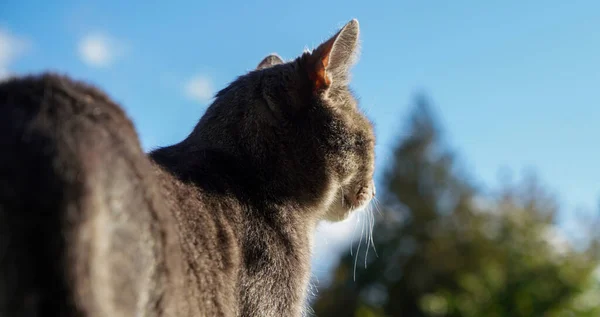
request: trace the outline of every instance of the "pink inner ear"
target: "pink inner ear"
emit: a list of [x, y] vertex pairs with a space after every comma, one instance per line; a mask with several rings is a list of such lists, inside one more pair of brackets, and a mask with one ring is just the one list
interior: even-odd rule
[[332, 48], [334, 43], [336, 39], [339, 34], [337, 34], [330, 39], [322, 44], [313, 52], [309, 58], [308, 65], [309, 77], [313, 83], [314, 91], [319, 91], [328, 87], [331, 85], [331, 80], [327, 74], [326, 69], [329, 63], [329, 59]]

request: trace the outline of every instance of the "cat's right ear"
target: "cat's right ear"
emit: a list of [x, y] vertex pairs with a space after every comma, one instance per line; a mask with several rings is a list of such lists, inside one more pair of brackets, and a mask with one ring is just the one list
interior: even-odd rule
[[260, 62], [256, 68], [256, 70], [258, 70], [271, 67], [279, 64], [283, 64], [285, 62], [276, 54], [270, 54], [270, 55], [266, 57]]
[[353, 19], [342, 28], [339, 32], [316, 48], [307, 58], [306, 70], [311, 81], [315, 92], [324, 90], [332, 85], [341, 86], [347, 84], [349, 76], [349, 70], [353, 63], [358, 50], [359, 24], [357, 20]]

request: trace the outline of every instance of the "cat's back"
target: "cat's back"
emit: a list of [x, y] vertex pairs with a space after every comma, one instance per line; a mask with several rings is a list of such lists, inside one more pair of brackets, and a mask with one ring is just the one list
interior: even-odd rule
[[133, 126], [122, 109], [97, 89], [54, 73], [12, 79], [0, 85], [0, 143], [4, 148], [0, 154], [0, 240], [11, 242], [1, 252], [5, 254], [0, 263], [0, 315], [19, 316], [27, 315], [52, 316], [100, 315], [131, 316], [137, 311], [145, 311], [142, 315], [157, 316], [153, 311], [161, 302], [162, 254], [163, 244], [154, 238], [161, 229], [153, 213], [161, 208], [157, 192], [147, 176], [150, 166], [141, 149]]
[[[216, 245], [201, 245], [202, 237], [217, 228], [207, 224], [218, 220], [196, 217], [195, 228], [187, 228], [185, 224], [193, 220], [187, 217], [194, 207], [210, 208], [194, 196], [194, 189], [182, 184], [151, 162], [141, 148], [135, 129], [122, 108], [97, 88], [55, 74], [15, 78], [0, 84], [0, 228], [0, 308], [0, 316], [194, 316], [198, 315], [231, 316], [231, 308], [222, 308], [222, 295], [200, 291], [199, 287], [210, 285], [223, 286], [221, 294], [234, 292], [232, 284], [221, 275], [213, 278], [209, 273], [210, 265], [226, 262], [216, 258]], [[190, 229], [200, 233], [197, 239], [185, 244], [181, 239], [192, 236]], [[231, 238], [228, 232], [220, 232], [224, 242]]]

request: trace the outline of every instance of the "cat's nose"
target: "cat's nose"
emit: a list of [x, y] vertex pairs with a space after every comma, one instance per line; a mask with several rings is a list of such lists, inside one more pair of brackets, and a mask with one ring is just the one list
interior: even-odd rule
[[372, 182], [372, 197], [375, 197], [376, 195], [376, 186], [374, 182]]

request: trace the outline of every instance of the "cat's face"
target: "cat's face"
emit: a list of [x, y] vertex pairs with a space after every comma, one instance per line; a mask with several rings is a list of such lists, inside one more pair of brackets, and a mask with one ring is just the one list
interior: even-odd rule
[[345, 219], [351, 212], [367, 205], [374, 196], [375, 188], [373, 181], [375, 139], [372, 124], [361, 112], [354, 97], [348, 87], [349, 73], [357, 49], [359, 29], [358, 22], [354, 20], [345, 26], [335, 35], [310, 53], [306, 53], [292, 61], [285, 62], [275, 55], [271, 55], [264, 59], [255, 70], [241, 77], [221, 91], [199, 124], [203, 128], [204, 140], [233, 149], [248, 159], [255, 166], [260, 166], [264, 179], [272, 180], [273, 188], [268, 189], [281, 197], [296, 197], [299, 202], [321, 206], [320, 218], [335, 221]]

